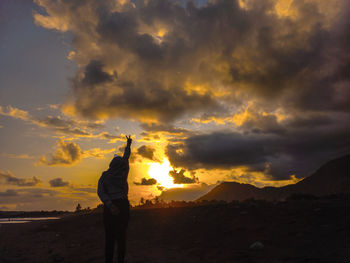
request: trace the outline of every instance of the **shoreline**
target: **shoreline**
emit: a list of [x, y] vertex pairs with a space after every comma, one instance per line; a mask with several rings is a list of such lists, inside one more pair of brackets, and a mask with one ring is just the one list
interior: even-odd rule
[[14, 217], [10, 218], [0, 218], [0, 224], [15, 223], [26, 223], [36, 221], [40, 221], [57, 220], [63, 218], [61, 217]]

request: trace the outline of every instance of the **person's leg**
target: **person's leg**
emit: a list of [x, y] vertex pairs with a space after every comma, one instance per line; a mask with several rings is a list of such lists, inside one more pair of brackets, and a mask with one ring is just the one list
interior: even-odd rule
[[117, 241], [118, 251], [118, 263], [124, 263], [125, 256], [126, 250], [126, 231], [122, 231], [118, 233]]
[[104, 217], [105, 237], [105, 263], [112, 263], [113, 261], [114, 252], [115, 246], [115, 227], [113, 223], [113, 217], [109, 210], [105, 208], [103, 216]]
[[129, 203], [126, 199], [120, 206], [121, 213], [116, 235], [118, 251], [118, 263], [124, 263], [125, 256], [126, 252], [126, 239], [127, 229], [129, 218]]

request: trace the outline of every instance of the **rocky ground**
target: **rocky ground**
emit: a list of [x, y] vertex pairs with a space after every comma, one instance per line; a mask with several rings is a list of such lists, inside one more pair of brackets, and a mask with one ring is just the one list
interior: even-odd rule
[[[269, 263], [280, 262], [292, 263], [303, 262], [331, 263], [350, 262], [350, 200], [338, 199], [320, 199], [318, 200], [305, 200], [271, 203], [260, 201], [252, 201], [241, 203], [192, 207], [132, 210], [128, 236], [128, 249], [127, 258], [129, 263], [154, 262], [164, 263], [207, 262], [240, 262], [244, 263], [253, 262]], [[60, 220], [43, 222], [35, 222], [23, 224], [5, 224], [0, 226], [0, 263], [24, 262], [29, 263], [52, 262], [103, 262], [103, 256], [104, 237], [101, 213], [93, 213], [68, 216]]]

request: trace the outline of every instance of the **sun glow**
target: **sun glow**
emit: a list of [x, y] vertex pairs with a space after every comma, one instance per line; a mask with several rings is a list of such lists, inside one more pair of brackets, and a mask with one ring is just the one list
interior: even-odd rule
[[169, 177], [169, 172], [173, 170], [168, 159], [164, 158], [162, 163], [149, 163], [149, 168], [148, 173], [150, 177], [156, 179], [158, 183], [162, 186], [167, 187], [165, 188], [183, 187], [183, 185], [179, 184], [175, 184], [173, 183], [173, 179], [170, 175]]

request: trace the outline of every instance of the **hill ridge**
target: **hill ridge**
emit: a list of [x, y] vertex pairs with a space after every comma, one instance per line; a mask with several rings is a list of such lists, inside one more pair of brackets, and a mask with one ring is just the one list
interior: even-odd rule
[[350, 154], [348, 154], [329, 161], [322, 165], [313, 173], [298, 183], [280, 187], [271, 187], [271, 186], [259, 188], [250, 184], [235, 182], [223, 182], [195, 201], [210, 200], [223, 200], [228, 201], [237, 200], [242, 201], [250, 198], [272, 200], [279, 200], [284, 199], [293, 194], [306, 194], [318, 196], [336, 194], [350, 194]]

